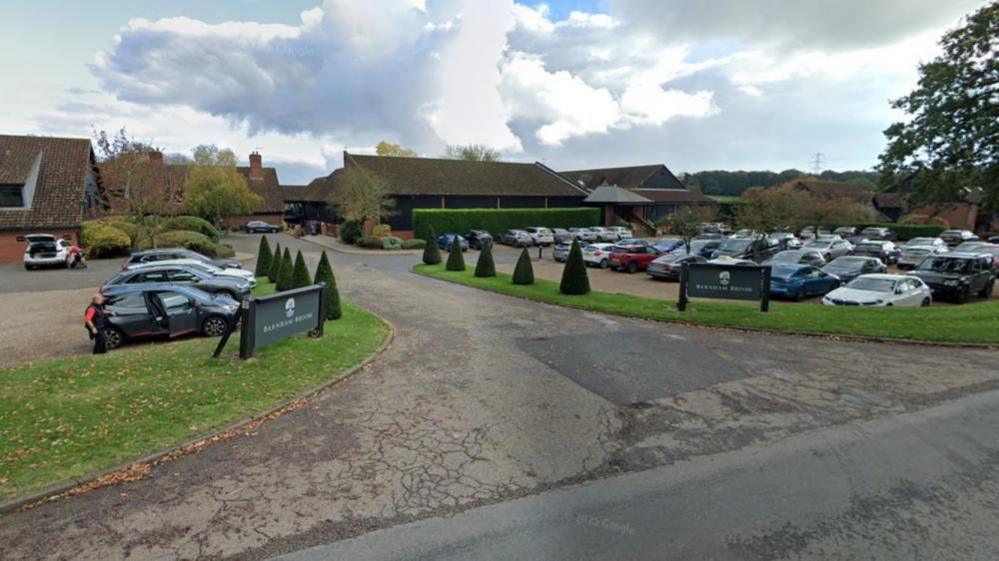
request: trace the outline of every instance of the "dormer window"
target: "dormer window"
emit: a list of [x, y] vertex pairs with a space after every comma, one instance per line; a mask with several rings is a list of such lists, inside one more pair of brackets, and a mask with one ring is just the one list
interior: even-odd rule
[[25, 208], [23, 185], [15, 184], [0, 184], [0, 208]]

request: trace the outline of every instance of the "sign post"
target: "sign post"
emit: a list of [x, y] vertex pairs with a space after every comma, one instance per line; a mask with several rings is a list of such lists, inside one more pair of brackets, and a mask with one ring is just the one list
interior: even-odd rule
[[679, 311], [685, 311], [690, 297], [759, 301], [761, 312], [768, 312], [770, 299], [771, 266], [726, 265], [710, 263], [692, 264], [684, 263], [680, 278], [680, 293], [677, 306]]

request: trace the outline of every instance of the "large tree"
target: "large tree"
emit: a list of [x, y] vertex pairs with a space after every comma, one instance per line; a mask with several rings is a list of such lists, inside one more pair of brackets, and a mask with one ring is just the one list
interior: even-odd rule
[[479, 144], [470, 144], [468, 145], [447, 145], [445, 152], [445, 158], [458, 160], [491, 162], [499, 160], [500, 156], [499, 152], [485, 145]]
[[714, 206], [698, 206], [690, 205], [679, 209], [669, 214], [658, 223], [667, 233], [681, 237], [685, 244], [685, 248], [689, 253], [691, 240], [700, 232], [701, 225], [715, 220], [716, 214]]
[[962, 26], [945, 34], [941, 40], [942, 54], [932, 61], [920, 66], [918, 87], [909, 94], [894, 101], [892, 106], [908, 113], [908, 120], [894, 124], [885, 131], [889, 144], [880, 158], [884, 181], [891, 182], [914, 176], [916, 190], [913, 203], [960, 201], [962, 189], [980, 187], [985, 190], [985, 203], [991, 210], [999, 210], [999, 55], [999, 1], [993, 1], [965, 19]]
[[347, 220], [355, 220], [363, 222], [370, 219], [379, 224], [383, 218], [390, 215], [395, 205], [395, 199], [391, 198], [391, 185], [379, 176], [368, 172], [359, 166], [355, 166], [344, 169], [341, 181], [331, 195], [328, 202]]
[[155, 238], [162, 224], [162, 216], [177, 213], [181, 208], [179, 186], [173, 183], [174, 177], [163, 166], [151, 164], [151, 156], [162, 152], [149, 142], [137, 140], [123, 128], [110, 135], [104, 130], [94, 132], [94, 144], [103, 182], [108, 192], [113, 212], [129, 216], [138, 229], [138, 235], [133, 243], [137, 245], [142, 241], [149, 241], [152, 247], [156, 247]]
[[747, 190], [741, 197], [744, 204], [740, 205], [736, 211], [737, 226], [761, 232], [768, 232], [785, 228], [795, 232], [806, 226], [830, 227], [868, 223], [875, 219], [871, 208], [848, 198], [820, 198], [795, 188], [794, 182], [782, 186], [768, 189], [756, 187]]
[[376, 147], [376, 153], [378, 156], [401, 157], [415, 157], [418, 155], [415, 151], [405, 148], [398, 144], [394, 144], [386, 141], [380, 141]]
[[263, 202], [261, 197], [250, 191], [246, 179], [237, 171], [235, 154], [229, 149], [223, 149], [213, 145], [200, 145], [193, 150], [194, 164], [189, 167], [185, 189], [185, 205], [189, 213], [200, 216], [218, 225], [225, 217], [250, 214], [258, 209]]

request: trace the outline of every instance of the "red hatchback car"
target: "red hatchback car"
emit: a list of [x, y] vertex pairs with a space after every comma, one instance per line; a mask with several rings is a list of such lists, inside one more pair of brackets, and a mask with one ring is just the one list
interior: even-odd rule
[[646, 270], [651, 262], [663, 253], [653, 246], [615, 246], [610, 256], [609, 265], [611, 269], [633, 273]]

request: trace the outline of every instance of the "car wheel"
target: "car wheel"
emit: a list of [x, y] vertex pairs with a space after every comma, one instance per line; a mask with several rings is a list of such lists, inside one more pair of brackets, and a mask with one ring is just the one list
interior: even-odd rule
[[30, 264], [26, 263], [24, 264], [25, 270], [31, 271], [29, 270], [33, 270], [34, 267]]
[[607, 269], [609, 266], [609, 261], [606, 259], [605, 259], [601, 261], [599, 265], [601, 269]]
[[205, 336], [212, 337], [217, 337], [223, 335], [228, 327], [228, 323], [223, 317], [213, 316], [204, 320], [202, 324], [202, 332]]
[[922, 300], [922, 301], [920, 305], [922, 307], [929, 307], [931, 304], [931, 300], [928, 296]]
[[637, 263], [633, 262], [630, 262], [627, 267], [627, 271], [629, 274], [633, 274], [637, 272], [638, 268]]
[[794, 300], [799, 302], [805, 299], [805, 292], [803, 288], [800, 288], [794, 293], [793, 298]]
[[108, 327], [104, 329], [105, 341], [105, 349], [110, 350], [118, 348], [124, 343], [124, 335], [120, 330], [114, 327]]
[[993, 292], [994, 288], [994, 281], [987, 284], [979, 293], [979, 297], [986, 299], [990, 298]]
[[963, 304], [967, 302], [970, 296], [970, 287], [966, 286], [960, 289], [957, 293], [955, 297], [955, 301], [959, 304]]

